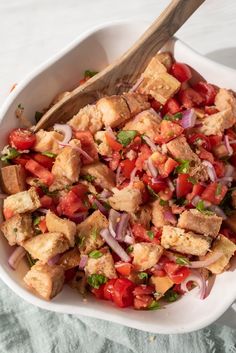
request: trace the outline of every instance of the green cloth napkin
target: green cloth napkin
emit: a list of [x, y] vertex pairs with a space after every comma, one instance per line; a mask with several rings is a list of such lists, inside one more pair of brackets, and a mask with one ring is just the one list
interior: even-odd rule
[[236, 328], [232, 328], [215, 324], [193, 333], [177, 335], [162, 335], [144, 332], [122, 326], [101, 320], [79, 316], [55, 313], [40, 309], [26, 302], [13, 293], [4, 283], [0, 281], [0, 353], [70, 353], [74, 352], [83, 353], [144, 353], [236, 353]]

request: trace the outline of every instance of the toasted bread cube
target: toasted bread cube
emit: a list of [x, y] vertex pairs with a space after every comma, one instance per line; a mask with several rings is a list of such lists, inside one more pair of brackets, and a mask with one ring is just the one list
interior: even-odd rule
[[193, 152], [186, 139], [184, 136], [179, 136], [166, 144], [168, 150], [172, 156], [176, 159], [182, 160], [186, 160], [190, 161], [190, 167], [189, 174], [194, 177], [198, 180], [203, 181], [207, 180], [209, 178], [208, 175], [206, 167], [202, 164], [200, 159], [197, 155], [197, 154]]
[[3, 205], [3, 209], [6, 210], [11, 210], [13, 214], [20, 213], [32, 212], [34, 211], [41, 206], [40, 200], [38, 195], [33, 186], [29, 190], [20, 192], [16, 194], [9, 196], [4, 200]]
[[154, 110], [150, 109], [151, 110], [145, 110], [138, 114], [135, 118], [128, 122], [127, 122], [123, 128], [123, 130], [135, 130], [139, 132], [140, 134], [144, 134], [149, 137], [149, 138], [154, 139], [157, 133], [161, 119]]
[[89, 256], [88, 261], [85, 270], [86, 275], [89, 276], [93, 274], [101, 274], [105, 276], [105, 277], [109, 279], [116, 278], [117, 276], [114, 264], [114, 261], [112, 256], [110, 252], [107, 248], [105, 248], [100, 250], [103, 254], [102, 256], [96, 259], [94, 258], [90, 258]]
[[108, 221], [106, 217], [98, 210], [94, 212], [82, 222], [77, 226], [78, 235], [80, 239], [80, 243], [79, 248], [81, 252], [87, 254], [94, 250], [99, 248], [104, 244], [104, 240], [103, 239], [100, 235], [100, 231], [104, 228], [108, 228]]
[[113, 151], [107, 141], [106, 136], [107, 131], [97, 131], [95, 135], [95, 140], [97, 148], [98, 153], [103, 156], [111, 156], [113, 152]]
[[46, 225], [49, 232], [59, 232], [64, 234], [67, 239], [70, 246], [73, 247], [75, 243], [76, 228], [76, 224], [73, 222], [67, 219], [63, 219], [57, 216], [57, 215], [50, 211], [48, 211], [46, 215]]
[[24, 240], [31, 238], [34, 234], [32, 226], [32, 219], [30, 214], [17, 214], [12, 217], [4, 222], [0, 225], [0, 229], [3, 233], [3, 234], [6, 238], [10, 246], [17, 245], [15, 244], [21, 245]]
[[106, 165], [100, 162], [97, 162], [92, 164], [84, 166], [81, 169], [81, 174], [82, 176], [88, 174], [94, 177], [94, 184], [98, 185], [105, 189], [111, 190], [115, 185], [115, 176], [114, 172], [109, 169]]
[[31, 267], [30, 271], [28, 271], [24, 278], [24, 280], [28, 287], [34, 290], [42, 297], [47, 300], [49, 300], [56, 296], [62, 289], [64, 282], [64, 271], [62, 267], [54, 265], [55, 266], [49, 266], [48, 264], [44, 264], [38, 261], [35, 265]]
[[63, 234], [58, 232], [53, 232], [55, 233], [46, 233], [38, 235], [30, 239], [25, 241], [22, 245], [30, 254], [34, 259], [38, 259], [45, 263], [56, 255], [64, 252], [69, 249], [69, 244], [67, 239], [66, 238]]
[[173, 59], [171, 54], [168, 52], [161, 52], [157, 54], [156, 57], [166, 68], [169, 72], [173, 63]]
[[163, 229], [161, 239], [161, 245], [166, 249], [171, 249], [184, 254], [189, 254], [199, 256], [204, 256], [210, 248], [210, 238], [191, 232], [186, 232], [183, 229], [171, 226], [164, 226]]
[[15, 194], [19, 192], [24, 191], [26, 188], [26, 178], [25, 174], [24, 169], [21, 165], [10, 165], [1, 168], [1, 187], [4, 192], [8, 194]]
[[157, 300], [161, 298], [174, 284], [174, 282], [167, 276], [161, 277], [153, 275], [150, 279], [150, 284], [155, 286], [155, 299]]
[[236, 116], [236, 99], [233, 93], [233, 92], [223, 88], [220, 88], [217, 94], [216, 93], [215, 102], [216, 108], [220, 111], [231, 109], [232, 111], [233, 116]]
[[217, 216], [218, 215], [206, 215], [194, 209], [190, 209], [192, 210], [184, 211], [180, 216], [178, 222], [178, 226], [179, 228], [183, 228], [201, 234], [212, 237], [213, 238], [217, 237], [218, 233], [219, 233], [222, 222], [222, 218]]
[[160, 200], [158, 199], [152, 203], [152, 223], [156, 226], [154, 227], [160, 228], [164, 226], [170, 224], [170, 223], [165, 215], [167, 211], [168, 213], [170, 210], [169, 206], [161, 206], [160, 204]]
[[126, 187], [120, 190], [115, 188], [114, 187], [113, 192], [114, 194], [108, 200], [112, 208], [119, 211], [124, 211], [130, 213], [134, 213], [138, 211], [139, 207], [142, 202], [142, 198], [140, 190], [130, 187]]
[[223, 235], [220, 235], [220, 237], [216, 239], [211, 249], [211, 252], [207, 253], [208, 254], [200, 259], [202, 260], [209, 259], [217, 253], [220, 252], [222, 253], [222, 256], [216, 261], [212, 264], [208, 266], [207, 265], [207, 269], [211, 271], [214, 274], [219, 274], [223, 272], [228, 267], [230, 259], [234, 254], [236, 250], [236, 244], [235, 244]]
[[73, 128], [80, 131], [85, 131], [89, 130], [93, 135], [102, 128], [103, 125], [101, 117], [102, 117], [101, 112], [97, 109], [96, 105], [88, 105], [79, 110], [79, 111], [70, 121], [69, 119], [68, 125], [69, 125]]
[[63, 140], [63, 136], [62, 134], [55, 131], [50, 131], [40, 130], [35, 134], [36, 138], [36, 143], [34, 147], [34, 150], [38, 152], [44, 152], [49, 151], [56, 154], [59, 153], [60, 149], [59, 142]]
[[[58, 178], [66, 178], [70, 184], [77, 182], [79, 180], [80, 166], [80, 155], [78, 151], [77, 151], [73, 148], [69, 146], [65, 146], [67, 147], [62, 148], [56, 158], [52, 168], [52, 174]], [[76, 140], [74, 140], [78, 145], [80, 148], [80, 142]]]
[[144, 205], [146, 206], [141, 206], [139, 211], [136, 213], [131, 213], [130, 216], [130, 220], [131, 224], [135, 224], [138, 223], [142, 225], [146, 228], [149, 229], [150, 227], [150, 223], [152, 219], [152, 211], [150, 206], [148, 205]]
[[149, 78], [155, 78], [159, 76], [159, 74], [168, 72], [167, 71], [167, 69], [165, 65], [163, 64], [158, 56], [159, 55], [155, 55], [150, 61], [148, 65], [142, 75], [142, 77]]
[[213, 154], [219, 159], [221, 159], [229, 156], [229, 153], [225, 144], [226, 143], [221, 143], [218, 145], [213, 147]]
[[228, 129], [233, 126], [236, 122], [236, 116], [234, 116], [231, 109], [227, 109], [211, 115], [201, 120], [202, 126], [198, 127], [198, 131], [206, 135], [206, 136], [213, 135], [222, 135], [225, 129]]
[[109, 126], [112, 128], [116, 127], [120, 125], [126, 121], [131, 117], [130, 111], [126, 101], [122, 96], [113, 96], [101, 98], [96, 105], [98, 110], [101, 112], [102, 116], [102, 120], [103, 124], [107, 127]]
[[130, 93], [124, 93], [122, 96], [126, 101], [130, 111], [130, 114], [131, 118], [138, 114], [144, 110], [150, 108], [150, 104], [148, 101], [148, 96], [146, 95], [144, 95], [134, 92]]
[[163, 247], [157, 244], [150, 243], [144, 242], [139, 242], [141, 243], [134, 244], [132, 253], [133, 259], [133, 266], [134, 264], [136, 270], [139, 271], [144, 271], [154, 266], [159, 260], [163, 253]]
[[78, 248], [76, 247], [64, 253], [61, 257], [58, 263], [58, 265], [60, 265], [66, 270], [79, 266], [80, 262], [80, 254]]

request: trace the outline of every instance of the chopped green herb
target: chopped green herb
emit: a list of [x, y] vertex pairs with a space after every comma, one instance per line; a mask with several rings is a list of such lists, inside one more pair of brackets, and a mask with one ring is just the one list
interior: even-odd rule
[[98, 229], [97, 228], [93, 228], [91, 232], [91, 235], [94, 240], [98, 239], [97, 238], [98, 233]]
[[183, 206], [187, 204], [188, 204], [188, 200], [187, 200], [183, 197], [176, 199], [173, 200], [175, 204], [179, 206]]
[[38, 260], [33, 259], [29, 253], [27, 252], [26, 254], [28, 262], [29, 262], [30, 267], [32, 267]]
[[89, 253], [89, 257], [95, 259], [97, 259], [103, 256], [103, 253], [97, 250], [93, 250], [93, 251]]
[[89, 174], [85, 174], [87, 175], [83, 175], [81, 178], [84, 180], [88, 181], [89, 182], [93, 182], [96, 178], [96, 177]]
[[209, 211], [209, 210], [205, 208], [204, 202], [205, 201], [201, 200], [197, 203], [196, 208], [198, 211], [207, 215], [213, 215], [214, 213], [215, 212]]
[[107, 282], [107, 278], [104, 275], [100, 274], [94, 274], [90, 275], [87, 279], [89, 285], [94, 288], [98, 289], [101, 285], [106, 283]]
[[221, 195], [222, 191], [222, 185], [220, 182], [217, 186], [215, 194], [217, 196]]
[[197, 180], [193, 177], [189, 176], [188, 179], [188, 181], [194, 185], [197, 184]]
[[179, 165], [175, 168], [175, 172], [178, 173], [188, 173], [190, 166], [190, 162], [191, 161], [187, 160], [178, 159], [177, 161], [181, 164]]
[[53, 191], [49, 191], [49, 189], [46, 185], [41, 183], [40, 181], [38, 186], [42, 189], [42, 190], [45, 195], [50, 196], [55, 196], [59, 193], [58, 192], [57, 190]]
[[12, 159], [13, 159], [19, 156], [20, 154], [15, 148], [9, 147], [7, 149], [7, 153], [1, 156], [1, 161], [7, 163]]
[[98, 208], [97, 204], [95, 203], [94, 202], [91, 206], [92, 209], [97, 210]]
[[19, 229], [15, 228], [12, 230], [16, 233], [18, 230]]
[[44, 155], [51, 158], [55, 158], [57, 155], [56, 154], [49, 151], [44, 151], [46, 152], [42, 152], [42, 155]]
[[136, 136], [137, 135], [137, 131], [133, 130], [125, 130], [127, 131], [121, 130], [123, 131], [118, 132], [117, 137], [118, 142], [122, 144], [124, 146], [125, 146], [129, 145]]
[[146, 272], [142, 272], [138, 274], [139, 279], [142, 279], [140, 280], [144, 279], [146, 279], [144, 280], [148, 279], [148, 274]]
[[154, 232], [149, 230], [148, 232], [147, 230], [147, 234], [150, 239], [153, 239], [154, 237]]
[[85, 240], [85, 236], [79, 236], [75, 237], [75, 242], [77, 246], [82, 247], [83, 247]]
[[183, 266], [188, 265], [190, 264], [189, 260], [185, 257], [182, 257], [180, 256], [176, 258], [176, 264]]
[[154, 299], [148, 307], [148, 310], [155, 310], [160, 309], [160, 303], [157, 301], [155, 300]]
[[175, 115], [167, 114], [163, 117], [163, 121], [164, 120], [174, 121], [182, 119], [182, 113], [178, 112], [180, 113], [173, 114]]
[[127, 247], [126, 251], [127, 253], [131, 253], [133, 250], [133, 246], [129, 245], [131, 246]]
[[38, 123], [42, 117], [43, 115], [43, 113], [38, 111], [36, 111], [35, 114], [35, 119], [36, 123]]
[[40, 223], [41, 217], [36, 217], [33, 221], [33, 225], [36, 226]]
[[90, 78], [96, 75], [98, 72], [89, 70], [85, 70], [84, 75], [84, 77], [90, 77]]
[[160, 199], [159, 203], [161, 206], [165, 206], [168, 205], [168, 201], [161, 199]]
[[94, 141], [98, 144], [101, 144], [103, 141], [99, 139], [97, 139]]
[[180, 296], [180, 294], [179, 294], [175, 291], [172, 289], [170, 289], [165, 293], [164, 298], [167, 302], [173, 302], [177, 300]]
[[156, 199], [158, 196], [152, 188], [148, 185], [147, 184], [147, 188], [151, 196], [155, 197]]

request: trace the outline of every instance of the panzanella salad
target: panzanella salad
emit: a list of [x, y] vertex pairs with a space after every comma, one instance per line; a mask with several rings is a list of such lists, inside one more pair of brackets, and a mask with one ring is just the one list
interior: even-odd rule
[[[66, 283], [84, 295], [89, 291], [98, 299], [111, 301], [120, 307], [151, 310], [160, 308], [159, 299], [172, 303], [193, 288], [199, 286], [199, 298], [204, 299], [208, 294], [208, 281], [210, 277], [228, 270], [236, 249], [236, 191], [234, 187], [236, 178], [236, 100], [233, 92], [202, 81], [192, 83], [192, 71], [186, 64], [175, 62], [169, 53], [160, 53], [153, 58], [141, 77], [128, 93], [103, 97], [93, 104], [85, 106], [65, 124], [55, 124], [51, 129], [32, 132], [34, 128], [17, 128], [9, 133], [7, 146], [3, 148], [1, 175], [4, 221], [0, 226], [3, 235], [14, 249], [9, 259], [10, 266], [15, 270], [23, 256], [27, 259], [30, 267], [24, 278], [25, 284], [42, 297], [48, 300], [57, 295]], [[24, 107], [20, 104], [17, 110], [18, 117], [22, 117]], [[95, 73], [87, 71], [82, 83]], [[66, 92], [55, 99], [54, 103], [64, 96]], [[42, 113], [37, 113], [35, 118], [40, 119]]]

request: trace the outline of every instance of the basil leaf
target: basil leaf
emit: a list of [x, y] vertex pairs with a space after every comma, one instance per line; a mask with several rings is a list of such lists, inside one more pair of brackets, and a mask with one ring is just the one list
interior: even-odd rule
[[94, 274], [90, 275], [87, 279], [88, 284], [92, 287], [98, 289], [101, 285], [106, 283], [107, 282], [107, 278], [104, 275], [100, 274]]
[[127, 253], [131, 253], [133, 250], [133, 246], [130, 245], [126, 250]]
[[189, 260], [187, 258], [183, 257], [177, 257], [176, 260], [176, 264], [183, 266], [188, 265], [190, 264]]
[[155, 300], [154, 299], [148, 307], [148, 310], [156, 310], [161, 308], [159, 307], [161, 307], [159, 302]]
[[41, 217], [36, 217], [33, 221], [33, 225], [36, 226], [40, 223], [41, 219]]
[[189, 176], [187, 180], [194, 185], [197, 184], [197, 180], [193, 177]]
[[148, 232], [147, 230], [147, 234], [150, 239], [153, 239], [154, 237], [154, 232], [149, 230]]
[[36, 123], [38, 123], [44, 114], [42, 112], [36, 111], [35, 114], [35, 119]]
[[206, 215], [212, 215], [215, 213], [205, 208], [204, 202], [205, 201], [201, 200], [197, 203], [196, 208], [197, 210], [202, 213]]
[[168, 201], [161, 199], [160, 199], [159, 203], [161, 206], [165, 206], [168, 205]]
[[185, 160], [179, 159], [180, 160], [176, 160], [181, 164], [175, 168], [175, 172], [178, 173], [188, 173], [188, 172], [190, 168], [190, 162], [189, 160]]
[[96, 177], [89, 174], [85, 174], [87, 175], [83, 175], [81, 178], [84, 180], [88, 181], [89, 182], [93, 182], [96, 178]]
[[142, 272], [138, 274], [139, 279], [148, 279], [148, 274], [146, 272]]
[[20, 154], [15, 148], [9, 147], [7, 149], [7, 153], [1, 156], [1, 158], [0, 158], [2, 162], [8, 163], [9, 161], [10, 160], [15, 158], [19, 156]]
[[44, 151], [46, 152], [42, 152], [42, 155], [44, 155], [50, 158], [54, 158], [58, 155], [49, 151]]
[[120, 131], [117, 135], [117, 138], [118, 142], [122, 144], [124, 146], [125, 146], [129, 145], [132, 141], [137, 135], [137, 131], [133, 130], [124, 130]]
[[31, 255], [27, 252], [26, 255], [28, 261], [31, 268], [38, 260], [33, 259]]
[[165, 293], [164, 298], [167, 302], [173, 302], [177, 300], [180, 296], [180, 294], [176, 292], [172, 289], [170, 289]]
[[182, 119], [182, 113], [179, 112], [173, 115], [169, 114], [166, 114], [163, 118], [163, 120], [176, 121]]
[[89, 257], [95, 259], [97, 259], [103, 256], [103, 253], [97, 250], [93, 250], [93, 251], [89, 253]]
[[89, 70], [85, 70], [84, 75], [85, 79], [86, 77], [90, 77], [90, 78], [96, 75], [98, 72]]

